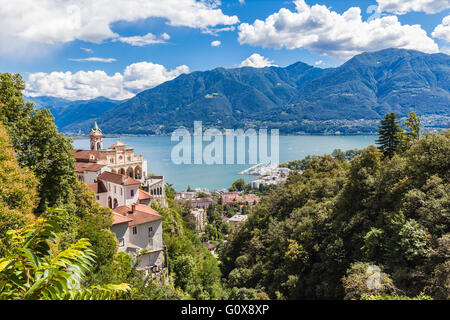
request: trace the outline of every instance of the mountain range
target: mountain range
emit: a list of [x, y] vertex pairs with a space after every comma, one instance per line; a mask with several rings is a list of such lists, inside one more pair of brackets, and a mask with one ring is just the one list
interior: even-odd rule
[[422, 116], [441, 117], [448, 119], [450, 107], [450, 56], [443, 54], [427, 54], [413, 50], [387, 49], [381, 51], [357, 55], [337, 68], [321, 69], [299, 62], [286, 67], [273, 67], [257, 68], [247, 67], [230, 69], [218, 68], [208, 71], [199, 71], [181, 75], [175, 79], [143, 92], [126, 101], [116, 101], [102, 98], [86, 101], [71, 102], [49, 97], [31, 98], [50, 108], [61, 131], [70, 133], [85, 132], [91, 127], [94, 117], [104, 133], [152, 134], [169, 133], [181, 126], [192, 128], [194, 120], [203, 120], [203, 125], [224, 128], [239, 128], [260, 127], [279, 128], [281, 133], [320, 133], [330, 128], [345, 133], [362, 133], [370, 131], [380, 118], [392, 111], [404, 116], [412, 110]]

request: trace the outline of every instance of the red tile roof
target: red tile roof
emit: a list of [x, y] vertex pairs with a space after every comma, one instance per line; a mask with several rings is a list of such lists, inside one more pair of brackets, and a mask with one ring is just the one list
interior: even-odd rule
[[105, 186], [102, 181], [97, 181], [97, 182], [90, 184], [86, 184], [88, 188], [92, 190], [95, 194], [104, 193], [108, 192]]
[[152, 196], [147, 192], [143, 190], [139, 190], [139, 200], [147, 200], [152, 198]]
[[99, 175], [97, 179], [102, 180], [125, 186], [134, 185], [139, 185], [142, 183], [129, 177], [122, 175], [106, 171]]
[[92, 172], [96, 172], [105, 166], [100, 164], [89, 162], [76, 162], [75, 165], [75, 171], [78, 172], [82, 172], [87, 171]]
[[106, 159], [106, 155], [104, 152], [91, 150], [83, 150], [77, 149], [72, 151], [74, 151], [74, 156], [76, 160], [85, 160], [89, 161], [91, 160], [91, 156], [94, 156], [95, 160], [100, 159]]
[[132, 221], [133, 220], [127, 217], [122, 215], [115, 212], [113, 212], [113, 225], [115, 225], [123, 223], [128, 223]]
[[132, 207], [131, 205], [126, 205], [118, 207], [112, 210], [117, 214], [119, 214], [132, 220], [129, 224], [129, 226], [133, 226], [142, 224], [154, 221], [162, 220], [163, 218], [159, 213], [146, 205], [140, 204], [135, 204], [135, 209], [134, 213], [131, 213]]

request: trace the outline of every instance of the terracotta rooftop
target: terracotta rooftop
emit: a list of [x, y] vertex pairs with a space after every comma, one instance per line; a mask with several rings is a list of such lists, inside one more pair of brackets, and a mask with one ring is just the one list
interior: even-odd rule
[[97, 179], [102, 180], [125, 186], [134, 185], [139, 185], [142, 183], [130, 177], [106, 171], [99, 175]]
[[128, 246], [129, 248], [138, 249], [140, 249], [138, 246], [130, 242], [129, 241]]
[[124, 223], [128, 223], [132, 221], [133, 220], [127, 217], [122, 215], [115, 212], [113, 212], [113, 225]]
[[74, 152], [74, 156], [76, 160], [79, 160], [92, 161], [91, 156], [95, 157], [94, 158], [94, 160], [101, 159], [106, 159], [106, 155], [104, 152], [92, 150], [85, 150], [75, 149]]
[[86, 184], [88, 188], [92, 190], [95, 194], [103, 193], [107, 192], [107, 190], [105, 186], [102, 181], [97, 181], [97, 182], [90, 184]]
[[75, 171], [78, 172], [82, 172], [87, 171], [92, 172], [96, 172], [105, 166], [106, 165], [103, 165], [91, 162], [76, 162], [75, 165]]
[[156, 221], [164, 219], [158, 212], [146, 205], [140, 204], [135, 204], [135, 209], [134, 213], [131, 213], [132, 209], [132, 205], [126, 205], [118, 207], [113, 210], [114, 212], [132, 220], [129, 224], [129, 226], [133, 226], [143, 224], [149, 222]]
[[147, 200], [152, 198], [152, 196], [147, 192], [143, 190], [139, 190], [139, 200]]

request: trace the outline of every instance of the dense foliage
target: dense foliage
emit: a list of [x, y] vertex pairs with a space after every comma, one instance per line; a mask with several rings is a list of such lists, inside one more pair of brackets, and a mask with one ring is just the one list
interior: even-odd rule
[[[316, 157], [309, 159], [302, 174], [292, 174], [287, 182], [262, 200], [251, 213], [247, 222], [234, 234], [221, 254], [222, 270], [227, 279], [227, 285], [236, 290], [252, 289], [267, 293], [271, 298], [302, 299], [329, 298], [340, 299], [345, 297], [349, 299], [360, 298], [365, 294], [376, 296], [381, 295], [418, 296], [421, 292], [441, 300], [450, 298], [449, 230], [450, 222], [450, 136], [446, 135], [428, 134], [414, 141], [405, 149], [400, 146], [393, 158], [386, 157], [376, 148], [372, 146], [366, 149], [350, 163], [342, 159], [330, 156]], [[380, 292], [370, 290], [365, 284], [367, 266], [379, 268], [383, 285]]]
[[47, 220], [40, 218], [33, 224], [28, 225], [16, 231], [11, 229], [0, 242], [4, 257], [0, 258], [0, 300], [33, 300], [37, 299], [46, 300], [104, 300], [115, 299], [129, 290], [129, 286], [125, 284], [106, 284], [102, 286], [82, 287], [81, 283], [87, 272], [91, 271], [94, 261], [95, 254], [91, 249], [91, 243], [86, 239], [81, 239], [66, 249], [59, 252], [55, 250], [60, 229], [54, 216]]
[[169, 269], [175, 280], [175, 286], [181, 289], [191, 297], [195, 299], [218, 299], [224, 297], [221, 281], [221, 273], [219, 268], [217, 259], [204, 247], [199, 237], [195, 231], [188, 227], [188, 223], [182, 217], [182, 208], [174, 203], [174, 199], [169, 199], [169, 208], [155, 207], [164, 217], [163, 224], [163, 239], [168, 251]]
[[37, 196], [36, 187], [37, 182], [32, 172], [25, 168], [20, 168], [18, 164], [12, 147], [9, 142], [9, 138], [2, 124], [0, 122], [0, 239], [4, 237], [7, 231], [11, 229], [16, 229], [28, 223], [34, 221], [33, 209], [37, 201], [36, 196]]

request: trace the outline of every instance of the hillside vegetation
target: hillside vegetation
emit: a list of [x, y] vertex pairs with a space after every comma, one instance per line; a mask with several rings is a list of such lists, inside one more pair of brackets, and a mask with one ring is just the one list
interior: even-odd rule
[[[392, 157], [386, 156], [376, 147], [370, 146], [348, 163], [344, 157], [323, 156], [310, 158], [304, 169], [304, 174], [292, 174], [286, 183], [263, 198], [250, 214], [247, 222], [235, 233], [221, 253], [222, 268], [228, 287], [245, 292], [249, 290], [267, 294], [273, 299], [357, 299], [385, 295], [393, 297], [427, 295], [437, 299], [450, 299], [450, 136], [448, 131], [444, 134], [426, 134], [406, 145], [400, 146]], [[367, 285], [367, 281], [374, 274], [375, 270], [379, 270], [379, 286], [373, 291]]]

